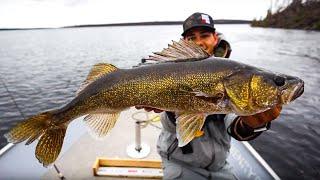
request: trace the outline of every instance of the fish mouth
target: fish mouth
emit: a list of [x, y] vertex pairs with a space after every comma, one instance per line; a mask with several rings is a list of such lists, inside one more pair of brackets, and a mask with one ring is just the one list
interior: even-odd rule
[[294, 90], [291, 98], [290, 101], [293, 101], [302, 95], [304, 91], [304, 82], [299, 82], [299, 84], [297, 86], [295, 92]]

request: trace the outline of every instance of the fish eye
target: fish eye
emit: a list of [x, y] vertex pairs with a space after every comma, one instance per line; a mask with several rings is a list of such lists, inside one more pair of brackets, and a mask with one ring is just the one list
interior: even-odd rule
[[285, 85], [285, 81], [286, 79], [285, 78], [280, 76], [276, 76], [274, 79], [274, 81], [276, 85], [281, 87], [281, 86]]

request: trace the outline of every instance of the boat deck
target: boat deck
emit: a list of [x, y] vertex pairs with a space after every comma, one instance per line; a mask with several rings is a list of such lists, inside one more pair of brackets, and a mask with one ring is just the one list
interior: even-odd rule
[[[117, 179], [113, 177], [101, 177], [93, 176], [93, 171], [92, 167], [97, 157], [127, 159], [131, 158], [126, 154], [126, 147], [134, 142], [135, 138], [135, 121], [131, 115], [138, 111], [133, 108], [121, 113], [120, 117], [112, 131], [102, 140], [97, 140], [90, 135], [86, 130], [84, 123], [82, 123], [80, 118], [72, 122], [68, 128], [61, 154], [55, 163], [66, 179]], [[14, 146], [0, 156], [0, 179], [14, 179], [27, 177], [33, 179], [59, 179], [57, 172], [52, 166], [45, 168], [39, 163], [34, 154], [36, 143], [26, 147], [23, 143]], [[235, 173], [239, 179], [280, 179], [247, 142], [243, 143], [232, 140], [232, 146], [228, 160], [234, 168]], [[149, 125], [141, 130], [142, 141], [151, 146], [151, 153], [144, 159], [161, 159], [156, 150], [156, 143], [161, 129]], [[147, 118], [145, 113], [141, 113], [136, 116], [142, 119]], [[160, 127], [162, 123], [158, 122], [154, 124]], [[148, 113], [149, 118], [154, 115]]]
[[[81, 138], [70, 147], [56, 162], [56, 164], [61, 171], [65, 177], [71, 177], [75, 179], [115, 179], [114, 177], [110, 178], [106, 177], [97, 177], [93, 176], [93, 172], [92, 167], [97, 157], [118, 158], [128, 159], [129, 158], [126, 152], [126, 147], [134, 142], [135, 138], [135, 121], [131, 117], [132, 113], [136, 111], [133, 109], [128, 110], [121, 113], [120, 117], [115, 126], [107, 136], [107, 137], [102, 140], [97, 140], [86, 132], [81, 136]], [[156, 142], [161, 130], [151, 126], [147, 126], [146, 128], [141, 129], [142, 138], [142, 142], [145, 142], [149, 144], [152, 150], [146, 159], [160, 159], [160, 157], [155, 150], [156, 146]], [[43, 179], [52, 179], [58, 175], [53, 167], [50, 170], [43, 175]], [[157, 123], [157, 125], [161, 126], [161, 123]], [[141, 117], [142, 119], [146, 119], [146, 117]], [[145, 113], [140, 115], [145, 116]]]

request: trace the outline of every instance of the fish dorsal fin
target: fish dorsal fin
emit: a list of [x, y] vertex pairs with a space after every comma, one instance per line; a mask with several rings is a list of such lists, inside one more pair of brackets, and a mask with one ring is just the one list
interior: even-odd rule
[[205, 121], [206, 115], [205, 113], [193, 114], [184, 113], [180, 115], [179, 114], [176, 120], [176, 131], [178, 142], [178, 146], [181, 147], [185, 146], [187, 144], [196, 137], [198, 137], [199, 131], [200, 133]]
[[118, 68], [111, 64], [105, 63], [97, 63], [99, 64], [95, 64], [89, 73], [86, 80], [83, 82], [76, 94], [78, 95], [80, 92], [92, 82], [106, 74], [110, 73], [117, 70]]
[[118, 68], [111, 64], [105, 63], [97, 63], [99, 64], [95, 64], [88, 75], [86, 81], [93, 81], [98, 78], [104, 75], [112, 72], [117, 70]]
[[168, 48], [164, 48], [161, 52], [156, 52], [149, 56], [150, 57], [145, 60], [150, 60], [162, 62], [171, 61], [179, 61], [196, 60], [200, 60], [208, 58], [210, 55], [199, 46], [193, 42], [182, 39], [180, 39], [179, 42], [173, 41], [171, 42], [173, 43], [168, 45]]
[[113, 128], [118, 118], [120, 113], [116, 113], [110, 114], [104, 113], [106, 114], [91, 114], [87, 115], [84, 119], [84, 121], [89, 128], [91, 130], [89, 131], [92, 136], [98, 138], [96, 139], [100, 139], [106, 136], [109, 131]]

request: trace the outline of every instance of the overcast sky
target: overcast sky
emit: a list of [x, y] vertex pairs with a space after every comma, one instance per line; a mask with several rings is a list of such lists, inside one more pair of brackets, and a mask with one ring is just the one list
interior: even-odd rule
[[150, 21], [168, 21], [184, 20], [194, 12], [202, 12], [210, 14], [215, 19], [235, 19], [250, 20], [257, 18], [265, 17], [268, 9], [273, 4], [279, 4], [279, 0], [202, 0], [143, 0], [0, 0], [0, 28], [33, 27], [58, 27], [70, 25], [89, 24], [114, 23]]

